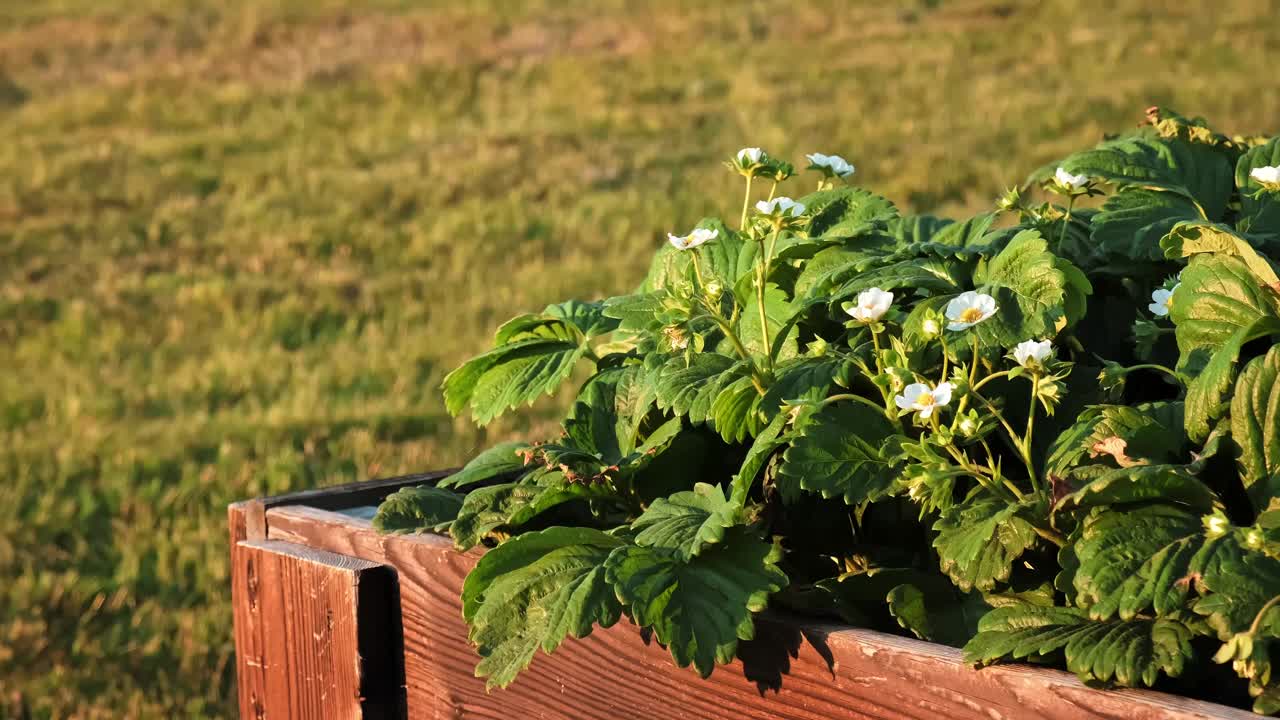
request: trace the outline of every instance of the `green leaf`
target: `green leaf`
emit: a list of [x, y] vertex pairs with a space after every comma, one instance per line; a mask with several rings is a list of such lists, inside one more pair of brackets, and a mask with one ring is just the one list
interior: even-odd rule
[[795, 482], [804, 490], [820, 493], [826, 498], [839, 497], [851, 505], [878, 500], [893, 493], [898, 471], [892, 459], [893, 449], [889, 440], [896, 435], [896, 427], [884, 415], [858, 402], [838, 402], [827, 406], [810, 417], [802, 426], [786, 452], [778, 474]]
[[615, 550], [606, 561], [607, 577], [638, 626], [652, 629], [659, 641], [668, 647], [678, 667], [692, 666], [704, 677], [709, 676], [717, 663], [733, 661], [739, 641], [754, 638], [753, 613], [765, 609], [769, 595], [787, 586], [787, 576], [776, 566], [782, 555], [780, 547], [757, 539], [741, 529], [728, 531], [720, 543], [704, 548], [700, 554], [684, 563], [676, 551], [667, 548], [628, 546]]
[[[787, 443], [791, 438], [784, 433], [789, 417], [785, 414], [779, 413], [755, 438], [738, 472], [734, 477], [732, 483], [731, 502], [738, 507], [744, 507], [756, 478], [775, 451]], [[791, 499], [780, 485], [784, 502]]]
[[1199, 219], [1200, 215], [1193, 201], [1184, 195], [1162, 191], [1131, 187], [1111, 195], [1091, 221], [1091, 234], [1096, 250], [1103, 260], [1113, 262], [1120, 260], [1147, 262], [1158, 262], [1166, 258], [1160, 242], [1175, 225], [1182, 221]]
[[692, 259], [696, 253], [700, 260], [704, 281], [718, 280], [725, 288], [734, 287], [738, 280], [753, 270], [758, 243], [746, 240], [746, 236], [731, 230], [716, 218], [704, 218], [695, 227], [717, 230], [716, 238], [700, 247], [694, 252], [680, 251], [664, 241], [654, 258], [648, 274], [637, 293], [648, 293], [669, 288], [675, 284], [692, 282], [694, 275]]
[[[795, 308], [789, 300], [785, 292], [775, 284], [770, 283], [766, 288], [765, 299], [765, 314], [767, 318], [771, 341], [769, 345], [765, 344], [762, 334], [758, 301], [753, 289], [750, 296], [739, 301], [742, 306], [736, 329], [736, 334], [747, 350], [754, 355], [763, 356], [768, 354], [776, 333], [785, 326], [795, 313]], [[782, 351], [774, 360], [785, 360], [795, 357], [798, 353], [795, 337], [799, 334], [793, 326]]]
[[834, 290], [830, 301], [832, 305], [855, 299], [860, 292], [875, 287], [885, 290], [897, 290], [903, 288], [913, 291], [920, 290], [936, 293], [955, 293], [960, 291], [960, 285], [966, 275], [957, 268], [958, 263], [939, 258], [914, 258], [876, 268], [857, 274]]
[[1174, 139], [1161, 139], [1138, 136], [1106, 141], [1093, 149], [1075, 154], [1062, 161], [1061, 165], [1073, 173], [1081, 173], [1112, 182], [1123, 188], [1133, 186], [1171, 192], [1199, 202], [1209, 220], [1222, 218], [1230, 195], [1232, 168], [1226, 158], [1210, 146]]
[[1046, 464], [1046, 475], [1065, 477], [1072, 468], [1084, 461], [1086, 455], [1098, 455], [1096, 447], [1111, 438], [1119, 438], [1125, 442], [1127, 456], [1155, 463], [1174, 463], [1184, 455], [1187, 439], [1184, 432], [1183, 403], [1179, 402], [1143, 403], [1133, 407], [1117, 405], [1100, 405], [1087, 407], [1072, 425], [1061, 433], [1051, 446]]
[[1179, 289], [1174, 294], [1170, 308], [1170, 316], [1174, 324], [1180, 355], [1179, 368], [1193, 374], [1206, 365], [1210, 355], [1240, 331], [1263, 319], [1280, 317], [1280, 298], [1265, 286], [1241, 258], [1228, 255], [1205, 254], [1194, 256], [1182, 274]]
[[1174, 324], [1180, 354], [1179, 369], [1194, 378], [1188, 386], [1186, 401], [1186, 429], [1192, 440], [1201, 441], [1207, 436], [1211, 422], [1225, 411], [1240, 351], [1250, 341], [1280, 332], [1280, 299], [1257, 278], [1241, 258], [1227, 255], [1197, 255], [1183, 273], [1180, 288], [1174, 293], [1170, 314]]
[[1011, 348], [1028, 338], [1053, 338], [1066, 321], [1067, 277], [1060, 268], [1065, 261], [1053, 255], [1037, 231], [1027, 230], [1018, 233], [1002, 251], [985, 266], [980, 265], [974, 276], [974, 282], [979, 285], [979, 290], [996, 298], [998, 309], [993, 317], [973, 327], [985, 347]]
[[454, 416], [470, 405], [474, 421], [484, 426], [500, 414], [523, 403], [530, 404], [541, 395], [551, 393], [571, 374], [576, 363], [585, 353], [585, 346], [573, 340], [550, 338], [531, 338], [508, 343], [475, 357], [446, 376], [443, 385], [447, 408]]
[[[586, 302], [571, 300], [566, 302], [549, 305], [543, 311], [544, 316], [557, 319], [574, 328], [582, 336], [588, 338], [597, 337], [617, 329], [618, 323], [606, 315], [604, 302]], [[498, 336], [502, 338], [502, 329]]]
[[570, 376], [577, 361], [586, 354], [591, 338], [616, 330], [617, 321], [604, 316], [604, 304], [571, 301], [547, 307], [542, 314], [517, 316], [500, 327], [495, 336], [495, 348], [468, 361], [446, 376], [442, 385], [448, 410], [455, 416], [468, 406], [476, 423], [484, 425], [507, 410], [523, 404], [530, 404], [540, 396], [551, 393]]
[[745, 372], [735, 377], [727, 374], [717, 386], [711, 408], [712, 421], [716, 430], [727, 443], [739, 443], [757, 434], [764, 425], [759, 409], [761, 397], [758, 393], [751, 379]]
[[945, 576], [937, 575], [928, 579], [900, 585], [892, 589], [886, 596], [890, 611], [900, 625], [922, 639], [960, 648], [975, 635], [980, 620], [992, 607], [979, 592], [961, 592]]
[[672, 357], [656, 370], [653, 382], [658, 408], [679, 415], [687, 415], [691, 422], [699, 423], [707, 421], [711, 416], [711, 407], [715, 397], [715, 389], [724, 376], [735, 366], [735, 360], [726, 356], [708, 352], [695, 355], [689, 359], [679, 356]]
[[1257, 280], [1276, 291], [1280, 291], [1280, 281], [1271, 263], [1259, 253], [1247, 239], [1237, 234], [1229, 227], [1207, 222], [1194, 221], [1177, 223], [1160, 242], [1166, 257], [1180, 258], [1207, 253], [1235, 256], [1241, 258]]
[[666, 310], [666, 301], [668, 294], [664, 289], [655, 292], [634, 294], [609, 298], [604, 303], [604, 315], [619, 321], [619, 330], [636, 332], [651, 331], [662, 324], [660, 317]]
[[912, 583], [929, 583], [931, 577], [942, 577], [945, 582], [950, 583], [944, 576], [910, 567], [877, 567], [847, 573], [820, 581], [814, 587], [829, 599], [828, 605], [836, 611], [846, 623], [862, 627], [874, 627], [886, 625], [891, 617], [887, 601], [889, 592], [902, 585]]
[[1280, 194], [1272, 192], [1258, 192], [1264, 189], [1258, 181], [1250, 177], [1251, 171], [1257, 167], [1280, 166], [1280, 136], [1264, 144], [1251, 148], [1241, 156], [1237, 163], [1235, 171], [1235, 182], [1240, 191], [1241, 211], [1240, 227], [1242, 231], [1275, 236], [1280, 234]]
[[774, 368], [774, 381], [768, 388], [760, 403], [760, 408], [770, 420], [788, 401], [809, 400], [819, 400], [826, 397], [831, 387], [849, 363], [836, 355], [824, 355], [816, 357], [800, 357], [780, 363]]
[[655, 500], [643, 514], [632, 523], [632, 528], [637, 531], [634, 542], [638, 545], [674, 551], [678, 559], [686, 561], [702, 552], [704, 548], [721, 541], [727, 529], [741, 522], [741, 508], [728, 500], [719, 486], [699, 482], [692, 491], [679, 492], [668, 497]]
[[450, 528], [450, 533], [458, 550], [467, 550], [478, 544], [495, 530], [517, 528], [550, 509], [571, 501], [608, 497], [612, 494], [607, 488], [597, 485], [554, 483], [542, 485], [527, 483], [509, 483], [475, 489], [468, 494]]
[[961, 222], [951, 223], [939, 228], [932, 236], [927, 238], [927, 242], [931, 244], [960, 248], [986, 249], [991, 243], [990, 228], [996, 218], [996, 213], [982, 213]]
[[1160, 616], [1176, 615], [1184, 610], [1196, 577], [1208, 567], [1240, 552], [1238, 544], [1228, 537], [1207, 537], [1200, 514], [1185, 507], [1156, 503], [1106, 511], [1086, 518], [1076, 541], [1062, 552], [1074, 554], [1078, 564], [1073, 579], [1078, 603], [1087, 609], [1091, 617], [1105, 619], [1118, 615], [1127, 620], [1150, 609]]
[[[924, 214], [900, 217], [887, 223], [887, 232], [896, 240], [898, 245], [903, 246], [931, 241], [940, 231], [956, 224], [953, 220]], [[967, 234], [961, 233], [962, 237], [967, 240]], [[985, 216], [992, 219], [994, 216]]]
[[487, 687], [506, 686], [530, 663], [538, 647], [550, 654], [567, 637], [585, 638], [595, 626], [610, 627], [621, 616], [621, 605], [605, 578], [604, 563], [610, 552], [625, 545], [623, 541], [600, 531], [584, 528], [555, 527], [509, 540], [484, 555], [464, 582], [462, 600], [471, 642], [476, 645], [482, 659], [476, 669], [477, 676], [487, 676]]
[[450, 490], [435, 486], [416, 486], [403, 488], [387, 496], [379, 506], [372, 522], [374, 528], [382, 533], [438, 532], [447, 528], [457, 515], [462, 505], [463, 496]]
[[[1259, 552], [1241, 552], [1226, 556], [1218, 562], [1206, 564], [1200, 575], [1198, 589], [1202, 596], [1194, 606], [1195, 612], [1203, 616], [1224, 642], [1233, 635], [1250, 630], [1264, 605], [1280, 594], [1280, 561]], [[1243, 531], [1233, 530], [1230, 537], [1240, 546], [1248, 542]]]
[[1078, 490], [1062, 498], [1055, 506], [1055, 511], [1158, 500], [1183, 504], [1202, 513], [1209, 513], [1222, 506], [1216, 493], [1196, 477], [1194, 467], [1183, 465], [1140, 465], [1103, 471]]
[[476, 456], [459, 471], [441, 480], [437, 486], [447, 488], [460, 488], [513, 474], [527, 469], [520, 452], [530, 448], [529, 443], [514, 441], [500, 443], [485, 450]]
[[887, 253], [893, 249], [892, 241], [886, 237], [876, 235], [861, 237], [853, 241], [847, 241], [839, 246], [828, 247], [820, 251], [802, 265], [794, 285], [795, 297], [813, 299], [825, 297], [834, 286], [860, 273], [884, 263]]
[[1194, 440], [1202, 441], [1208, 436], [1212, 422], [1218, 418], [1227, 410], [1239, 355], [1245, 344], [1256, 339], [1280, 333], [1280, 318], [1264, 317], [1245, 327], [1241, 328], [1224, 342], [1212, 355], [1208, 363], [1194, 380], [1188, 384], [1185, 401], [1187, 434]]
[[978, 634], [963, 648], [966, 661], [978, 664], [987, 664], [1003, 659], [1041, 658], [1063, 652], [1068, 669], [1085, 681], [1114, 682], [1122, 686], [1153, 685], [1161, 673], [1175, 677], [1181, 673], [1193, 652], [1191, 645], [1193, 633], [1183, 622], [1173, 619], [1094, 620], [1078, 609], [1017, 604], [994, 609], [981, 619]]
[[1014, 562], [1039, 539], [1030, 518], [1045, 511], [1034, 499], [1016, 505], [982, 491], [975, 491], [963, 502], [943, 511], [934, 525], [937, 535], [933, 543], [938, 552], [941, 569], [963, 590], [988, 590], [1009, 578]]
[[1230, 412], [1231, 437], [1239, 449], [1238, 462], [1241, 478], [1256, 511], [1262, 511], [1269, 506], [1273, 498], [1280, 497], [1280, 345], [1272, 347], [1265, 356], [1253, 359], [1243, 369], [1236, 383]]
[[889, 200], [859, 188], [845, 187], [815, 192], [800, 199], [811, 219], [808, 229], [811, 238], [826, 240], [834, 240], [851, 237], [883, 227], [888, 223], [898, 218], [898, 210]]

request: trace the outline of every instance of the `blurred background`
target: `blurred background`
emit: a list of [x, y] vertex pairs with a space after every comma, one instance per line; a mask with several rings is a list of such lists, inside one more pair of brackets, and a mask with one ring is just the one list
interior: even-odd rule
[[719, 162], [744, 145], [757, 145], [799, 164], [806, 152], [839, 153], [858, 166], [855, 182], [891, 198], [906, 210], [954, 215], [989, 208], [998, 193], [1041, 164], [1136, 124], [1152, 103], [1207, 117], [1226, 133], [1280, 131], [1278, 1], [1063, 1], [785, 2], [409, 0], [0, 0], [0, 718], [27, 710], [35, 717], [214, 717], [232, 715], [234, 694], [225, 505], [235, 499], [450, 466], [501, 437], [549, 435], [563, 403], [554, 398], [481, 431], [446, 415], [437, 387], [446, 371], [487, 345], [498, 322], [554, 301], [619, 293], [636, 284], [666, 231], [685, 231], [704, 214], [736, 215], [741, 185]]

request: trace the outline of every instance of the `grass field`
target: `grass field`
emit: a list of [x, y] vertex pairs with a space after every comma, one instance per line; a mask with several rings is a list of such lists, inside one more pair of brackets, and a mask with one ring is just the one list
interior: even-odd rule
[[705, 213], [736, 214], [739, 184], [718, 162], [748, 143], [796, 159], [813, 150], [841, 153], [858, 165], [858, 181], [915, 211], [954, 213], [981, 208], [1033, 167], [1139, 121], [1146, 105], [1165, 104], [1239, 132], [1280, 131], [1278, 2], [1102, 2], [736, 2], [382, 1], [347, 10], [330, 1], [0, 0], [0, 579], [0, 718], [24, 703], [36, 717], [198, 717], [231, 715], [234, 692], [224, 506], [233, 499], [456, 464], [500, 436], [545, 433], [556, 420], [554, 399], [481, 432], [446, 415], [436, 387], [447, 370], [485, 345], [498, 322], [551, 301], [621, 291], [636, 283], [665, 230], [684, 230]]

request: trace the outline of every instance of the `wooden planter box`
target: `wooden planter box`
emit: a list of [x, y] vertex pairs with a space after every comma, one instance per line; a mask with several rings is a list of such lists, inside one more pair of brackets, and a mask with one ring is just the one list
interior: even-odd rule
[[434, 535], [385, 536], [372, 529], [369, 519], [382, 498], [400, 487], [434, 481], [447, 472], [363, 483], [237, 503], [229, 507], [240, 716], [247, 719], [322, 718], [464, 718], [588, 720], [837, 720], [857, 718], [940, 719], [944, 718], [1035, 719], [1123, 718], [1133, 720], [1252, 719], [1249, 712], [1149, 691], [1090, 689], [1068, 673], [1024, 665], [1000, 665], [977, 671], [964, 664], [957, 649], [893, 635], [770, 612], [757, 620], [757, 640], [745, 644], [739, 661], [718, 668], [709, 680], [674, 666], [668, 653], [624, 620], [581, 641], [568, 640], [552, 657], [541, 654], [510, 688], [488, 692], [472, 672], [478, 658], [467, 642], [459, 597], [462, 581], [481, 553], [457, 553], [448, 539]]

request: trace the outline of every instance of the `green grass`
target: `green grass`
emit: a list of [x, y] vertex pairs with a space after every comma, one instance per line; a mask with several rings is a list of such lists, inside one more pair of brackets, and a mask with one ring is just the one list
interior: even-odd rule
[[1165, 104], [1239, 132], [1275, 132], [1280, 105], [1273, 78], [1280, 37], [1269, 30], [1276, 2], [1186, 3], [1155, 13], [1145, 3], [1075, 2], [766, 3], [608, 2], [597, 3], [381, 0], [354, 11], [333, 2], [0, 0], [0, 473], [0, 717], [19, 695], [36, 717], [167, 717], [231, 715], [234, 693], [224, 505], [239, 498], [453, 465], [502, 436], [546, 434], [556, 421], [555, 399], [481, 431], [446, 415], [437, 388], [445, 372], [485, 346], [499, 321], [558, 299], [596, 297], [633, 286], [667, 230], [684, 230], [705, 213], [737, 214], [738, 183], [718, 162], [748, 143], [794, 159], [813, 150], [842, 153], [859, 167], [857, 180], [910, 210], [955, 213], [979, 209], [1032, 168], [1138, 121], [1146, 105]]

